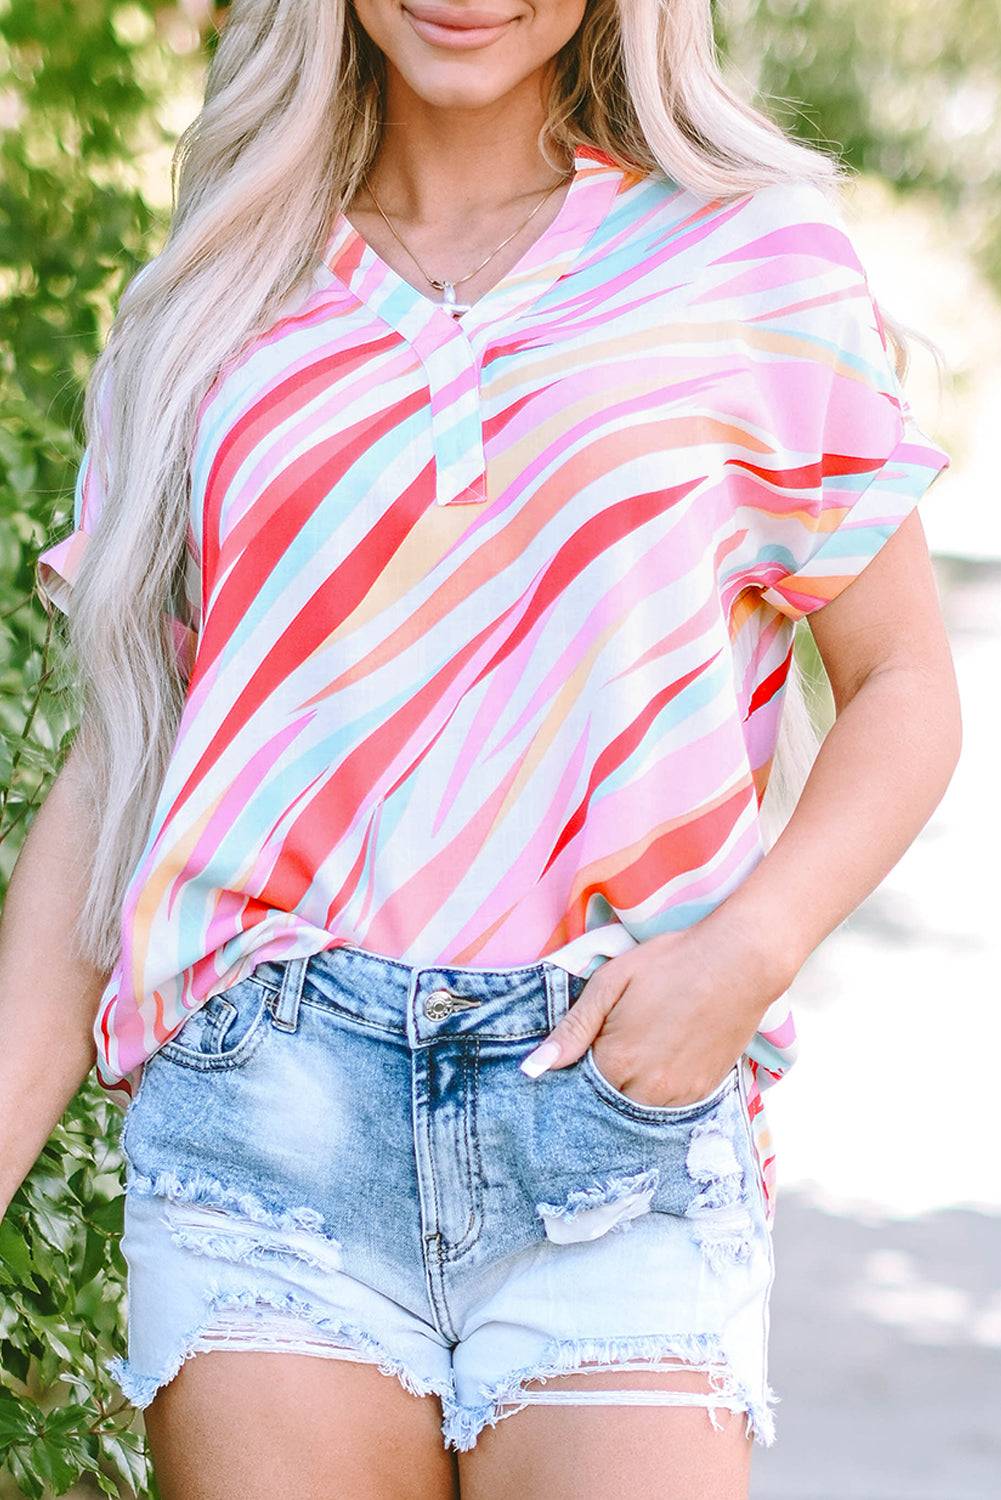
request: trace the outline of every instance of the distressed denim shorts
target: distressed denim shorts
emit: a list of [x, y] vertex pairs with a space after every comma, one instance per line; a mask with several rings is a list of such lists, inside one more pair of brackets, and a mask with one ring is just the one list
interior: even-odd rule
[[[471, 1449], [481, 1430], [533, 1403], [703, 1406], [717, 1429], [719, 1409], [746, 1412], [746, 1432], [767, 1446], [775, 1436], [766, 1368], [773, 1251], [748, 1118], [743, 1060], [703, 1101], [660, 1108], [633, 1101], [602, 1076], [590, 1051], [580, 1061], [531, 1080], [518, 1065], [576, 1001], [586, 982], [547, 960], [510, 968], [415, 967], [354, 947], [342, 946], [310, 956], [266, 962], [192, 1013], [179, 1033], [148, 1060], [122, 1125], [127, 1201], [122, 1248], [128, 1267], [128, 1358], [111, 1361], [110, 1374], [139, 1409], [197, 1352], [219, 1349], [292, 1352], [371, 1363], [415, 1394], [441, 1398], [445, 1446]], [[600, 1371], [658, 1371], [648, 1388], [623, 1388]], [[578, 1390], [552, 1378], [584, 1369], [594, 1376]], [[695, 1369], [702, 1378], [666, 1378]]]

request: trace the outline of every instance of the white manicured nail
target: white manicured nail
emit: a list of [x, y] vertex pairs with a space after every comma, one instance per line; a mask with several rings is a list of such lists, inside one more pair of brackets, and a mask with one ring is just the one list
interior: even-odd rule
[[558, 1044], [550, 1040], [545, 1040], [521, 1062], [520, 1068], [529, 1077], [536, 1078], [548, 1069], [558, 1059], [560, 1052]]

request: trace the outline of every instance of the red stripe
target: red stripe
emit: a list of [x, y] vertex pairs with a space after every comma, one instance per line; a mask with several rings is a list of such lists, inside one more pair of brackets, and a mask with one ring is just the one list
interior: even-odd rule
[[[265, 895], [280, 909], [293, 910], [310, 888], [309, 870], [315, 871], [344, 834], [358, 810], [366, 802], [400, 749], [429, 717], [447, 689], [496, 626], [491, 622], [454, 655], [440, 672], [407, 700], [406, 705], [354, 748], [290, 830], [283, 851], [283, 859], [302, 872], [293, 882], [286, 879], [268, 885]], [[384, 802], [409, 777], [446, 729], [449, 715], [430, 734], [396, 780], [381, 793]]]
[[792, 644], [783, 659], [776, 667], [758, 686], [752, 695], [745, 719], [750, 718], [753, 713], [769, 701], [774, 694], [781, 688], [787, 677], [793, 654]]
[[[824, 454], [818, 462], [797, 468], [783, 469], [769, 469], [742, 459], [727, 460], [727, 467], [742, 469], [778, 487], [795, 489], [816, 488], [825, 477], [872, 473], [878, 470], [885, 460], [881, 458], [863, 458], [841, 455]], [[846, 494], [846, 505], [852, 498]]]
[[[355, 608], [434, 498], [434, 465], [432, 460], [383, 515], [346, 559], [329, 574], [253, 672], [241, 696], [227, 714], [179, 792], [168, 814], [171, 818], [254, 712]], [[251, 555], [229, 579], [206, 619], [198, 665], [199, 676], [230, 640], [249, 598], [253, 598], [281, 553], [355, 457], [339, 452], [307, 482], [301, 480], [298, 488], [291, 472], [282, 478], [291, 494], [285, 504], [285, 535], [280, 512], [260, 535]], [[398, 410], [382, 419], [391, 426], [398, 418]], [[364, 446], [364, 437], [359, 435], [353, 447]]]
[[719, 805], [665, 833], [651, 843], [631, 865], [583, 889], [574, 903], [573, 933], [585, 932], [587, 904], [592, 895], [599, 894], [616, 910], [628, 910], [640, 904], [664, 883], [666, 872], [672, 878], [701, 868], [707, 859], [719, 850], [753, 795], [753, 789], [743, 786]]
[[582, 525], [560, 549], [540, 579], [530, 605], [515, 628], [478, 674], [477, 683], [496, 669], [533, 629], [539, 619], [566, 588], [601, 553], [614, 547], [617, 542], [682, 499], [702, 481], [697, 479], [668, 489], [628, 497]]
[[718, 652], [692, 669], [682, 677], [669, 684], [649, 701], [642, 712], [620, 734], [610, 741], [594, 762], [586, 790], [580, 802], [562, 830], [542, 871], [544, 875], [560, 854], [585, 826], [591, 800], [596, 790], [634, 751], [641, 742], [650, 725], [667, 703], [671, 701], [702, 673], [721, 654]]
[[352, 349], [338, 349], [328, 356], [293, 374], [270, 390], [237, 420], [220, 443], [207, 479], [203, 509], [203, 618], [210, 583], [218, 573], [219, 515], [228, 490], [240, 466], [261, 442], [267, 439], [287, 420], [338, 379], [346, 378], [357, 369], [362, 369], [370, 358], [400, 342], [400, 335], [382, 337]]

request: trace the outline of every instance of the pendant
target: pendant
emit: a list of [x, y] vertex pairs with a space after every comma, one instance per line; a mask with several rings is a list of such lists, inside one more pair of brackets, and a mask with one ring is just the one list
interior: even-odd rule
[[464, 304], [457, 301], [454, 284], [448, 281], [442, 281], [432, 280], [431, 285], [443, 291], [442, 305], [447, 312], [456, 317], [470, 310], [471, 304]]

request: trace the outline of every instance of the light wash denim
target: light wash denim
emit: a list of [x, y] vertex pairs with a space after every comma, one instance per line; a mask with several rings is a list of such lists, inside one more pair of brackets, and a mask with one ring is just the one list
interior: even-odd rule
[[[128, 1399], [143, 1408], [194, 1353], [218, 1348], [290, 1351], [373, 1363], [416, 1394], [441, 1398], [445, 1445], [468, 1450], [481, 1430], [531, 1403], [698, 1404], [717, 1428], [719, 1408], [747, 1412], [747, 1431], [765, 1445], [775, 1438], [766, 1368], [773, 1251], [752, 1144], [741, 1064], [707, 1098], [678, 1108], [636, 1103], [602, 1076], [590, 1051], [580, 1062], [530, 1079], [518, 1065], [576, 1001], [586, 982], [549, 961], [509, 968], [416, 967], [349, 946], [305, 957], [268, 962], [203, 1005], [146, 1064], [121, 1130], [128, 1175], [123, 1251], [128, 1265], [129, 1355], [109, 1367]], [[661, 1372], [648, 1389], [618, 1389], [599, 1372], [637, 1368]], [[589, 1366], [588, 1389], [570, 1390], [552, 1377]], [[665, 1390], [664, 1372], [694, 1367], [706, 1376]]]

